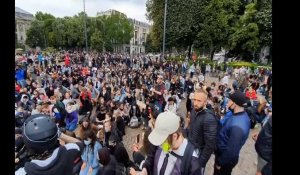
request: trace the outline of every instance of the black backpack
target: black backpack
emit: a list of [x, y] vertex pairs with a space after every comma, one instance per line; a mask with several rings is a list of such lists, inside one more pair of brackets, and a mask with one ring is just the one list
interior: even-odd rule
[[247, 113], [250, 120], [250, 128], [253, 129], [257, 123], [257, 119], [258, 117], [256, 113], [256, 108], [252, 106], [248, 106], [250, 107], [245, 108], [246, 113]]

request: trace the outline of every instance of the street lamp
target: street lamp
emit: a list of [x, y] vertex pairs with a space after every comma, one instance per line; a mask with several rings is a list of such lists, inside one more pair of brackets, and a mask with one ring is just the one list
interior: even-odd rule
[[164, 26], [163, 41], [163, 58], [164, 60], [165, 48], [165, 38], [166, 24], [166, 20], [167, 6], [167, 0], [165, 0], [165, 4], [164, 17]]
[[83, 0], [84, 14], [84, 21], [85, 35], [86, 48], [86, 52], [88, 52], [88, 47], [87, 38], [87, 34], [86, 23], [86, 19], [85, 6], [85, 0]]

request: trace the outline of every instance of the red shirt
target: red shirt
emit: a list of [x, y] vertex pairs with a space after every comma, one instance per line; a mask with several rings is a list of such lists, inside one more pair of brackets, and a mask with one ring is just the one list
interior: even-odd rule
[[[86, 94], [87, 95], [89, 100], [91, 101], [91, 94], [88, 90], [87, 92], [81, 92], [80, 99], [83, 100], [86, 98]], [[83, 105], [81, 101], [80, 105], [82, 108]]]
[[65, 65], [68, 66], [70, 65], [70, 59], [68, 55], [65, 57]]
[[249, 89], [246, 93], [246, 97], [247, 97], [252, 100], [256, 100], [257, 99], [257, 95], [255, 90], [252, 90], [252, 92], [249, 92]]
[[16, 90], [19, 94], [21, 88], [20, 85], [15, 85], [15, 92]]

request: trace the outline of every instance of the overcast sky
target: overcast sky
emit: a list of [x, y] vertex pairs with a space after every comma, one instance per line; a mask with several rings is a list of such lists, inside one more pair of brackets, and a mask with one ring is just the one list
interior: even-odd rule
[[[79, 12], [83, 11], [83, 0], [15, 0], [15, 6], [16, 6], [26, 11], [35, 15], [37, 11], [41, 11], [45, 13], [49, 13], [57, 17], [72, 16], [79, 13]], [[130, 18], [134, 18], [143, 22], [148, 22], [145, 17], [146, 11], [146, 0], [85, 0], [85, 5], [86, 11], [89, 16], [96, 16], [96, 13], [100, 11], [105, 11], [109, 9], [114, 9], [126, 14]]]

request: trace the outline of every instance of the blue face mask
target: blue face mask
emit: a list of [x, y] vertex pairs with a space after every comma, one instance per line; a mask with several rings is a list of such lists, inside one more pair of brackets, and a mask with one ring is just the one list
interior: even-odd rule
[[84, 140], [84, 144], [86, 145], [90, 145], [91, 141], [92, 140]]

